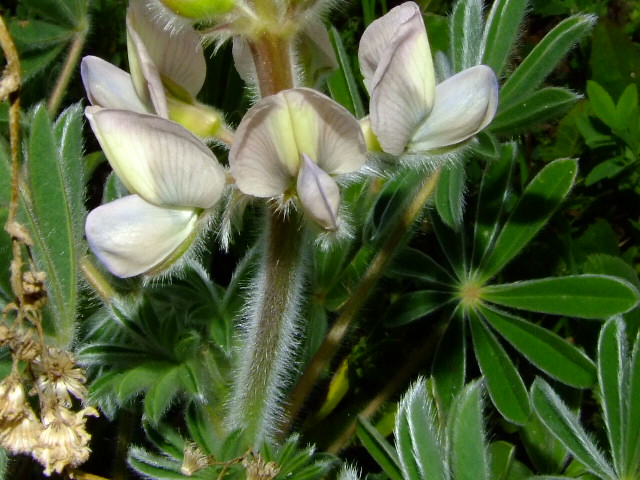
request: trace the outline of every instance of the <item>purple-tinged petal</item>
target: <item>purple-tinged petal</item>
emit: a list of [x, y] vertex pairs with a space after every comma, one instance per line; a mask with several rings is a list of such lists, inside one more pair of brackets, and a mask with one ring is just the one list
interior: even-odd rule
[[225, 172], [212, 153], [202, 142], [180, 125], [156, 116], [138, 114], [126, 111], [101, 109], [94, 107], [88, 107], [85, 112], [108, 160], [115, 172], [131, 193], [138, 194], [147, 201], [160, 206], [179, 207], [210, 208], [220, 199], [225, 182]]
[[97, 57], [91, 56], [85, 56], [81, 63], [81, 77], [89, 100], [93, 105], [105, 108], [129, 110], [139, 113], [147, 113], [148, 109], [140, 100], [133, 86], [131, 77], [128, 73]]
[[385, 53], [374, 75], [370, 105], [370, 115], [372, 126], [384, 151], [396, 155], [401, 154], [418, 126], [429, 115], [434, 101], [435, 91], [435, 78], [429, 45], [421, 18], [419, 22], [406, 22], [399, 26], [395, 39], [394, 49]]
[[408, 148], [411, 151], [423, 151], [457, 144], [471, 137], [487, 126], [495, 115], [498, 105], [498, 81], [492, 69], [484, 65], [480, 65], [465, 70], [436, 85], [436, 101], [430, 114], [416, 132]]
[[297, 191], [298, 197], [306, 213], [317, 223], [324, 228], [330, 230], [335, 230], [337, 227], [337, 219], [340, 200], [340, 193], [339, 188], [335, 181], [306, 155], [302, 153], [302, 163], [297, 181]]
[[410, 23], [424, 26], [420, 9], [414, 2], [406, 2], [390, 10], [387, 14], [371, 23], [366, 29], [360, 40], [358, 57], [366, 88], [371, 93], [371, 87], [375, 73], [384, 56], [388, 56], [398, 46], [397, 32], [401, 25]]
[[87, 218], [85, 227], [86, 235], [90, 248], [107, 269], [117, 276], [125, 278], [148, 272], [169, 260], [174, 254], [176, 258], [187, 249], [193, 237], [197, 218], [196, 212], [191, 209], [169, 209], [152, 205], [136, 195], [130, 195], [101, 206], [90, 212]]
[[162, 79], [184, 89], [191, 97], [195, 97], [202, 87], [206, 76], [206, 63], [200, 38], [193, 28], [185, 25], [176, 31], [172, 31], [163, 23], [158, 15], [154, 16], [145, 10], [144, 0], [133, 0], [130, 4], [128, 12], [128, 20], [144, 45], [151, 60], [156, 67]]
[[129, 66], [134, 87], [139, 97], [154, 109], [156, 114], [164, 118], [168, 118], [168, 109], [166, 99], [166, 95], [159, 71], [150, 56], [144, 43], [133, 27], [131, 17], [127, 16], [127, 38]]

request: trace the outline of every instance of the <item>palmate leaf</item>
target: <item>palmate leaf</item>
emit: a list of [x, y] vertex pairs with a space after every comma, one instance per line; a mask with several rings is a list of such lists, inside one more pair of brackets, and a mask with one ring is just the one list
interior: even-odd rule
[[517, 425], [524, 425], [530, 413], [530, 404], [525, 386], [517, 370], [509, 357], [493, 334], [485, 324], [484, 320], [475, 311], [469, 311], [469, 318], [475, 353], [480, 369], [484, 376], [487, 389], [493, 403], [505, 419]]
[[397, 299], [390, 307], [384, 315], [385, 319], [384, 324], [389, 327], [397, 327], [414, 321], [447, 306], [449, 303], [454, 301], [453, 295], [449, 292], [433, 290], [421, 290], [406, 294]]
[[560, 398], [545, 381], [539, 378], [534, 381], [531, 390], [531, 400], [534, 411], [542, 422], [563, 445], [570, 451], [572, 455], [590, 471], [604, 479], [611, 479], [616, 478], [615, 472], [607, 460], [597, 447], [592, 439], [582, 427], [577, 416], [571, 412]]
[[624, 450], [624, 474], [630, 476], [640, 468], [640, 436], [632, 432], [640, 432], [640, 409], [636, 400], [640, 397], [640, 334], [636, 338], [630, 360], [628, 381], [629, 381], [626, 400], [629, 404], [626, 425], [628, 433]]
[[447, 427], [451, 452], [451, 477], [457, 480], [489, 480], [490, 471], [485, 442], [482, 393], [484, 384], [480, 380], [475, 382], [468, 384], [454, 402], [449, 415]]
[[440, 410], [446, 414], [449, 410], [453, 398], [464, 388], [466, 373], [467, 346], [466, 341], [466, 323], [459, 312], [462, 310], [458, 308], [452, 315], [450, 320], [437, 348], [431, 370], [434, 394]]
[[457, 163], [441, 170], [434, 196], [435, 205], [439, 215], [443, 222], [451, 228], [457, 230], [461, 227], [464, 207], [464, 200], [466, 173], [465, 165]]
[[551, 376], [566, 384], [581, 388], [591, 387], [597, 379], [595, 364], [583, 353], [575, 347], [551, 331], [487, 305], [481, 305], [478, 309], [487, 322], [504, 338], [532, 363]]
[[577, 162], [573, 159], [559, 159], [545, 166], [531, 181], [526, 188], [515, 209], [498, 235], [492, 248], [482, 260], [475, 275], [480, 283], [484, 283], [499, 271], [521, 251], [546, 223], [564, 199], [573, 185], [577, 171]]
[[438, 417], [433, 400], [428, 393], [425, 380], [420, 378], [406, 393], [399, 404], [399, 409], [396, 417], [394, 434], [398, 448], [398, 453], [404, 480], [424, 479], [433, 480], [448, 480], [448, 473], [447, 454], [443, 441], [443, 434], [438, 424]]
[[528, 2], [528, 0], [496, 0], [493, 3], [486, 22], [483, 38], [482, 47], [483, 56], [482, 63], [492, 68], [499, 78], [506, 64], [508, 57], [521, 30], [521, 24], [523, 20]]
[[524, 281], [509, 284], [493, 285], [482, 287], [480, 295], [483, 300], [504, 306], [537, 312], [591, 319], [605, 319], [613, 315], [627, 312], [637, 304], [640, 297], [636, 288], [625, 280], [614, 277], [602, 275], [572, 275], [574, 276], [554, 277]]
[[450, 56], [454, 72], [458, 72], [481, 63], [482, 55], [482, 41], [484, 25], [483, 18], [483, 0], [459, 0], [454, 6], [450, 19], [450, 43], [451, 47]]
[[46, 286], [48, 290], [50, 308], [53, 313], [55, 342], [64, 347], [73, 340], [78, 293], [77, 279], [78, 273], [78, 247], [82, 245], [79, 229], [84, 212], [82, 205], [83, 198], [81, 156], [81, 123], [79, 119], [80, 111], [77, 107], [61, 116], [59, 126], [54, 130], [45, 107], [41, 105], [34, 110], [27, 152], [26, 184], [28, 188], [24, 191], [30, 230], [35, 244], [34, 252], [37, 265], [47, 276]]
[[575, 15], [564, 20], [551, 30], [534, 48], [505, 82], [500, 91], [500, 100], [499, 113], [526, 99], [554, 69], [558, 63], [578, 41], [590, 31], [596, 21], [596, 17], [592, 15]]
[[366, 419], [359, 417], [357, 422], [356, 433], [358, 437], [368, 452], [376, 461], [391, 480], [403, 480], [402, 470], [400, 464], [397, 452], [385, 439]]

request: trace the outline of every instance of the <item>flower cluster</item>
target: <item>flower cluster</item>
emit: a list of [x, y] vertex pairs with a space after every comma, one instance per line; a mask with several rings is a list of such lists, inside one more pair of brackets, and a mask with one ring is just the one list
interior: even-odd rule
[[[209, 222], [227, 184], [246, 196], [267, 199], [285, 213], [293, 206], [326, 231], [337, 231], [341, 223], [339, 179], [361, 170], [366, 160], [367, 146], [360, 124], [348, 111], [323, 94], [308, 88], [292, 88], [261, 99], [247, 112], [234, 133], [228, 129], [217, 112], [197, 102], [196, 97], [204, 82], [206, 68], [198, 35], [189, 25], [170, 32], [159, 16], [150, 16], [142, 0], [132, 0], [127, 16], [127, 35], [131, 75], [95, 57], [84, 58], [81, 71], [91, 106], [85, 112], [111, 166], [131, 195], [113, 201], [90, 212], [85, 229], [91, 249], [109, 270], [120, 277], [157, 274], [172, 266], [190, 247]], [[369, 26], [362, 37], [359, 55], [364, 83], [371, 96], [369, 120], [377, 144], [385, 152], [397, 156], [457, 147], [491, 122], [497, 107], [497, 81], [491, 69], [481, 65], [465, 70], [437, 85], [424, 23], [417, 4], [410, 2], [398, 6]], [[238, 34], [234, 39], [234, 56], [241, 75], [249, 81], [257, 75], [246, 38]], [[228, 172], [199, 138], [215, 138], [230, 146]], [[174, 13], [184, 6], [198, 10], [208, 2], [163, 2]], [[311, 23], [299, 30], [318, 43], [324, 35], [309, 34]], [[231, 3], [223, 9], [226, 13], [234, 8]]]

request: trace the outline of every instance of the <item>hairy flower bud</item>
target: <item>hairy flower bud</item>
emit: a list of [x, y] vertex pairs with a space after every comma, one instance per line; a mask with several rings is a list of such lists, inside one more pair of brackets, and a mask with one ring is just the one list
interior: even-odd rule
[[161, 0], [161, 3], [173, 12], [180, 16], [196, 20], [206, 19], [227, 13], [235, 6], [235, 0]]

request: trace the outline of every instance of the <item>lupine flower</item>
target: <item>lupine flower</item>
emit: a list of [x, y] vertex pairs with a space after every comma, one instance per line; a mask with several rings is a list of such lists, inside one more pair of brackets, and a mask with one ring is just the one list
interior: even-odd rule
[[304, 88], [284, 91], [262, 99], [247, 113], [237, 129], [235, 139], [229, 155], [230, 170], [240, 191], [249, 195], [265, 198], [277, 198], [284, 204], [296, 197], [307, 215], [325, 229], [332, 230], [337, 228], [340, 197], [339, 187], [332, 176], [356, 172], [364, 165], [366, 151], [364, 140], [358, 122], [347, 110], [319, 92]]
[[206, 76], [206, 64], [199, 37], [191, 27], [185, 26], [172, 32], [155, 17], [150, 17], [145, 10], [143, 0], [133, 0], [127, 12], [127, 37], [130, 74], [99, 58], [91, 56], [84, 57], [81, 64], [81, 74], [88, 97], [92, 105], [106, 108], [128, 110], [140, 113], [150, 113], [179, 122], [197, 135], [207, 137], [221, 134], [224, 128], [222, 116], [213, 109], [197, 102], [195, 98], [202, 87]]
[[153, 274], [168, 268], [188, 249], [197, 234], [199, 221], [206, 217], [206, 211], [215, 205], [221, 196], [225, 181], [225, 173], [210, 150], [198, 139], [178, 124], [156, 116], [143, 115], [127, 111], [87, 107], [86, 115], [101, 146], [114, 171], [132, 195], [124, 197], [99, 207], [88, 215], [86, 223], [86, 236], [92, 250], [107, 268], [117, 276], [128, 277], [144, 273]]
[[394, 155], [400, 155], [406, 150], [410, 152], [428, 151], [461, 143], [474, 135], [489, 124], [496, 112], [498, 101], [498, 84], [494, 72], [487, 66], [479, 65], [460, 72], [437, 85], [426, 31], [419, 7], [414, 2], [408, 2], [392, 9], [389, 13], [370, 24], [361, 38], [359, 50], [359, 59], [365, 86], [370, 94], [370, 116], [371, 126], [383, 150]]

